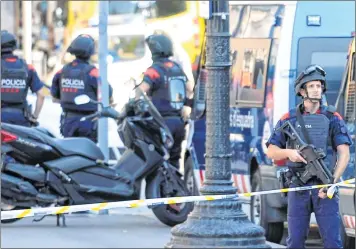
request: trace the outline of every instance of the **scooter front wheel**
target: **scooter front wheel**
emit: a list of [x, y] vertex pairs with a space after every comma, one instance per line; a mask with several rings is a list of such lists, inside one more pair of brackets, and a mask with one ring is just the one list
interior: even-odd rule
[[[148, 184], [146, 188], [146, 198], [149, 199], [163, 198], [176, 197], [189, 196], [189, 192], [185, 185], [183, 180], [177, 175], [174, 181], [168, 179], [161, 171], [157, 171], [157, 173]], [[170, 226], [174, 226], [178, 224], [183, 223], [187, 218], [189, 214], [193, 209], [194, 205], [191, 201], [186, 203], [175, 204], [165, 205], [165, 204], [152, 207], [152, 211], [159, 220], [166, 225]]]

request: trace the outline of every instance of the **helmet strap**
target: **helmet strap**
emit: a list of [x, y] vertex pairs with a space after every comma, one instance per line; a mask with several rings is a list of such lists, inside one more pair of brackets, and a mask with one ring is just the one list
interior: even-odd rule
[[306, 97], [303, 97], [303, 100], [311, 100], [309, 101], [314, 102], [319, 101], [320, 104], [322, 100], [322, 98], [313, 98], [309, 97], [309, 95], [307, 89], [304, 88], [304, 89], [306, 93]]

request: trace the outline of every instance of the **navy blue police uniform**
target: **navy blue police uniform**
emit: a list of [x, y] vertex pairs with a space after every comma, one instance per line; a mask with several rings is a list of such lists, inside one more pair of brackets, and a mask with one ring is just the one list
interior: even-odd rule
[[[271, 144], [283, 149], [291, 149], [298, 150], [299, 148], [297, 143], [279, 130], [288, 120], [299, 135], [306, 143], [314, 145], [321, 155], [325, 155], [323, 159], [332, 174], [334, 174], [336, 163], [337, 147], [341, 145], [351, 145], [352, 141], [342, 117], [337, 113], [335, 107], [324, 105], [322, 99], [311, 97], [307, 84], [310, 82], [320, 82], [322, 93], [325, 93], [327, 89], [326, 78], [326, 73], [319, 65], [310, 65], [304, 71], [300, 73], [295, 82], [294, 88], [296, 95], [303, 97], [303, 102], [283, 116], [278, 122], [274, 131], [266, 144], [267, 147]], [[323, 199], [319, 197], [319, 189], [313, 189], [315, 190], [291, 192], [288, 193], [288, 229], [287, 248], [304, 248], [309, 231], [310, 215], [314, 211], [322, 239], [325, 248], [342, 248], [340, 232], [340, 227], [341, 223], [339, 209], [339, 197], [337, 191], [331, 199], [327, 198]], [[302, 182], [301, 177], [305, 172], [305, 164], [300, 162], [294, 162], [287, 160], [288, 171], [286, 175], [290, 187], [317, 185], [323, 183], [318, 177], [312, 177], [308, 180]], [[304, 102], [309, 100], [312, 103], [321, 103], [318, 111], [313, 114], [306, 113], [304, 107]], [[333, 150], [333, 155], [328, 155], [328, 151]], [[316, 86], [312, 83], [310, 86]], [[302, 89], [304, 92], [302, 96]]]
[[150, 85], [150, 90], [148, 94], [151, 98], [152, 102], [163, 117], [167, 126], [170, 130], [174, 139], [174, 143], [170, 151], [170, 163], [174, 166], [178, 168], [181, 151], [181, 146], [182, 142], [185, 138], [185, 124], [181, 114], [185, 99], [186, 96], [185, 87], [187, 81], [187, 77], [181, 68], [177, 63], [172, 61], [167, 58], [159, 58], [154, 61], [151, 67], [148, 68], [144, 74], [143, 81]]
[[[319, 189], [309, 190], [311, 191], [288, 192], [288, 225], [289, 235], [287, 239], [287, 248], [303, 248], [309, 232], [310, 214], [314, 212], [324, 244], [324, 248], [342, 248], [340, 233], [340, 225], [341, 223], [339, 211], [339, 197], [337, 193], [331, 198], [320, 199], [318, 196]], [[308, 114], [301, 110], [302, 116], [307, 127], [310, 138], [317, 149], [322, 149], [326, 155], [327, 147], [331, 147], [335, 154], [338, 146], [343, 144], [352, 145], [352, 140], [348, 133], [345, 123], [340, 115], [336, 112], [334, 107], [330, 106], [323, 106], [314, 114]], [[276, 130], [281, 127], [288, 121], [295, 127], [299, 135], [304, 139], [303, 133], [297, 120], [296, 109], [292, 109], [279, 120], [274, 131], [266, 144], [267, 148], [271, 144], [283, 149], [288, 148], [293, 148], [293, 145], [285, 134]], [[317, 185], [322, 183], [319, 179], [315, 178], [310, 179], [305, 185], [300, 182], [295, 177], [289, 187]], [[288, 161], [287, 165], [293, 176], [303, 171], [302, 163], [295, 163]], [[330, 171], [333, 172], [335, 163], [334, 159], [329, 157], [325, 159]], [[296, 107], [302, 109], [302, 105]]]
[[1, 121], [7, 123], [30, 127], [31, 123], [26, 117], [25, 113], [27, 105], [28, 105], [26, 99], [29, 88], [34, 93], [38, 92], [44, 85], [41, 81], [35, 69], [32, 65], [28, 64], [22, 59], [10, 53], [1, 55]]
[[[100, 87], [100, 79], [98, 69], [86, 61], [77, 58], [72, 62], [66, 65], [59, 71], [54, 76], [51, 89], [51, 93], [54, 98], [59, 99], [63, 112], [61, 116], [61, 123], [60, 128], [61, 134], [65, 137], [86, 137], [97, 143], [97, 121], [88, 120], [80, 121], [82, 117], [92, 114], [97, 111], [98, 108], [97, 104], [89, 103], [81, 105], [76, 105], [74, 101], [75, 97], [82, 94], [86, 94], [92, 99], [96, 101], [98, 100], [98, 91]], [[112, 97], [112, 88], [109, 84], [109, 96]]]

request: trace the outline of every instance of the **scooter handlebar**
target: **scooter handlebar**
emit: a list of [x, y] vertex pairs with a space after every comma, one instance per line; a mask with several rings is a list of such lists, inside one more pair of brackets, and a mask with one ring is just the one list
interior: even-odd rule
[[121, 114], [111, 107], [110, 106], [102, 109], [102, 110], [81, 118], [80, 121], [90, 120], [91, 119], [103, 117], [107, 117], [120, 120], [126, 117], [126, 114], [124, 113]]
[[80, 119], [80, 121], [85, 121], [87, 120], [96, 118], [101, 116], [101, 112], [95, 112], [95, 113], [85, 116]]

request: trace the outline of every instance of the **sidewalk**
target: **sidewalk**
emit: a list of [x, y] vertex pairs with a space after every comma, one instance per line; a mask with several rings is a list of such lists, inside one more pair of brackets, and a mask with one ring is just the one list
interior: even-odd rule
[[[126, 210], [122, 208], [120, 214], [111, 212], [107, 215], [83, 214], [72, 214], [66, 216], [67, 227], [56, 227], [56, 217], [47, 217], [42, 221], [38, 223], [33, 223], [31, 218], [25, 218], [13, 224], [2, 225], [1, 232], [1, 247], [4, 248], [98, 248], [163, 248], [170, 241], [171, 235], [171, 228], [161, 223], [154, 217], [152, 213], [147, 213], [143, 210], [139, 209], [126, 209], [127, 213], [122, 211]], [[269, 243], [273, 248], [284, 248], [286, 247], [275, 244]], [[141, 210], [141, 212], [136, 212], [136, 210]]]
[[[124, 234], [125, 240], [122, 236], [123, 241], [125, 241], [125, 246], [129, 248], [138, 248], [142, 247], [149, 248], [163, 248], [170, 241], [171, 235], [170, 228], [159, 222], [150, 209], [146, 208], [139, 208], [134, 210], [132, 209], [118, 209], [110, 210], [109, 217], [120, 217], [120, 226]], [[149, 243], [142, 245], [142, 241], [136, 241], [131, 236], [142, 238], [143, 240], [147, 240], [144, 238], [150, 238]], [[266, 242], [273, 248], [286, 248], [286, 246], [281, 245], [270, 242]], [[130, 227], [125, 227], [124, 225], [126, 221], [130, 221]], [[159, 228], [160, 233], [154, 232], [155, 228]], [[90, 214], [94, 216], [96, 214]]]

